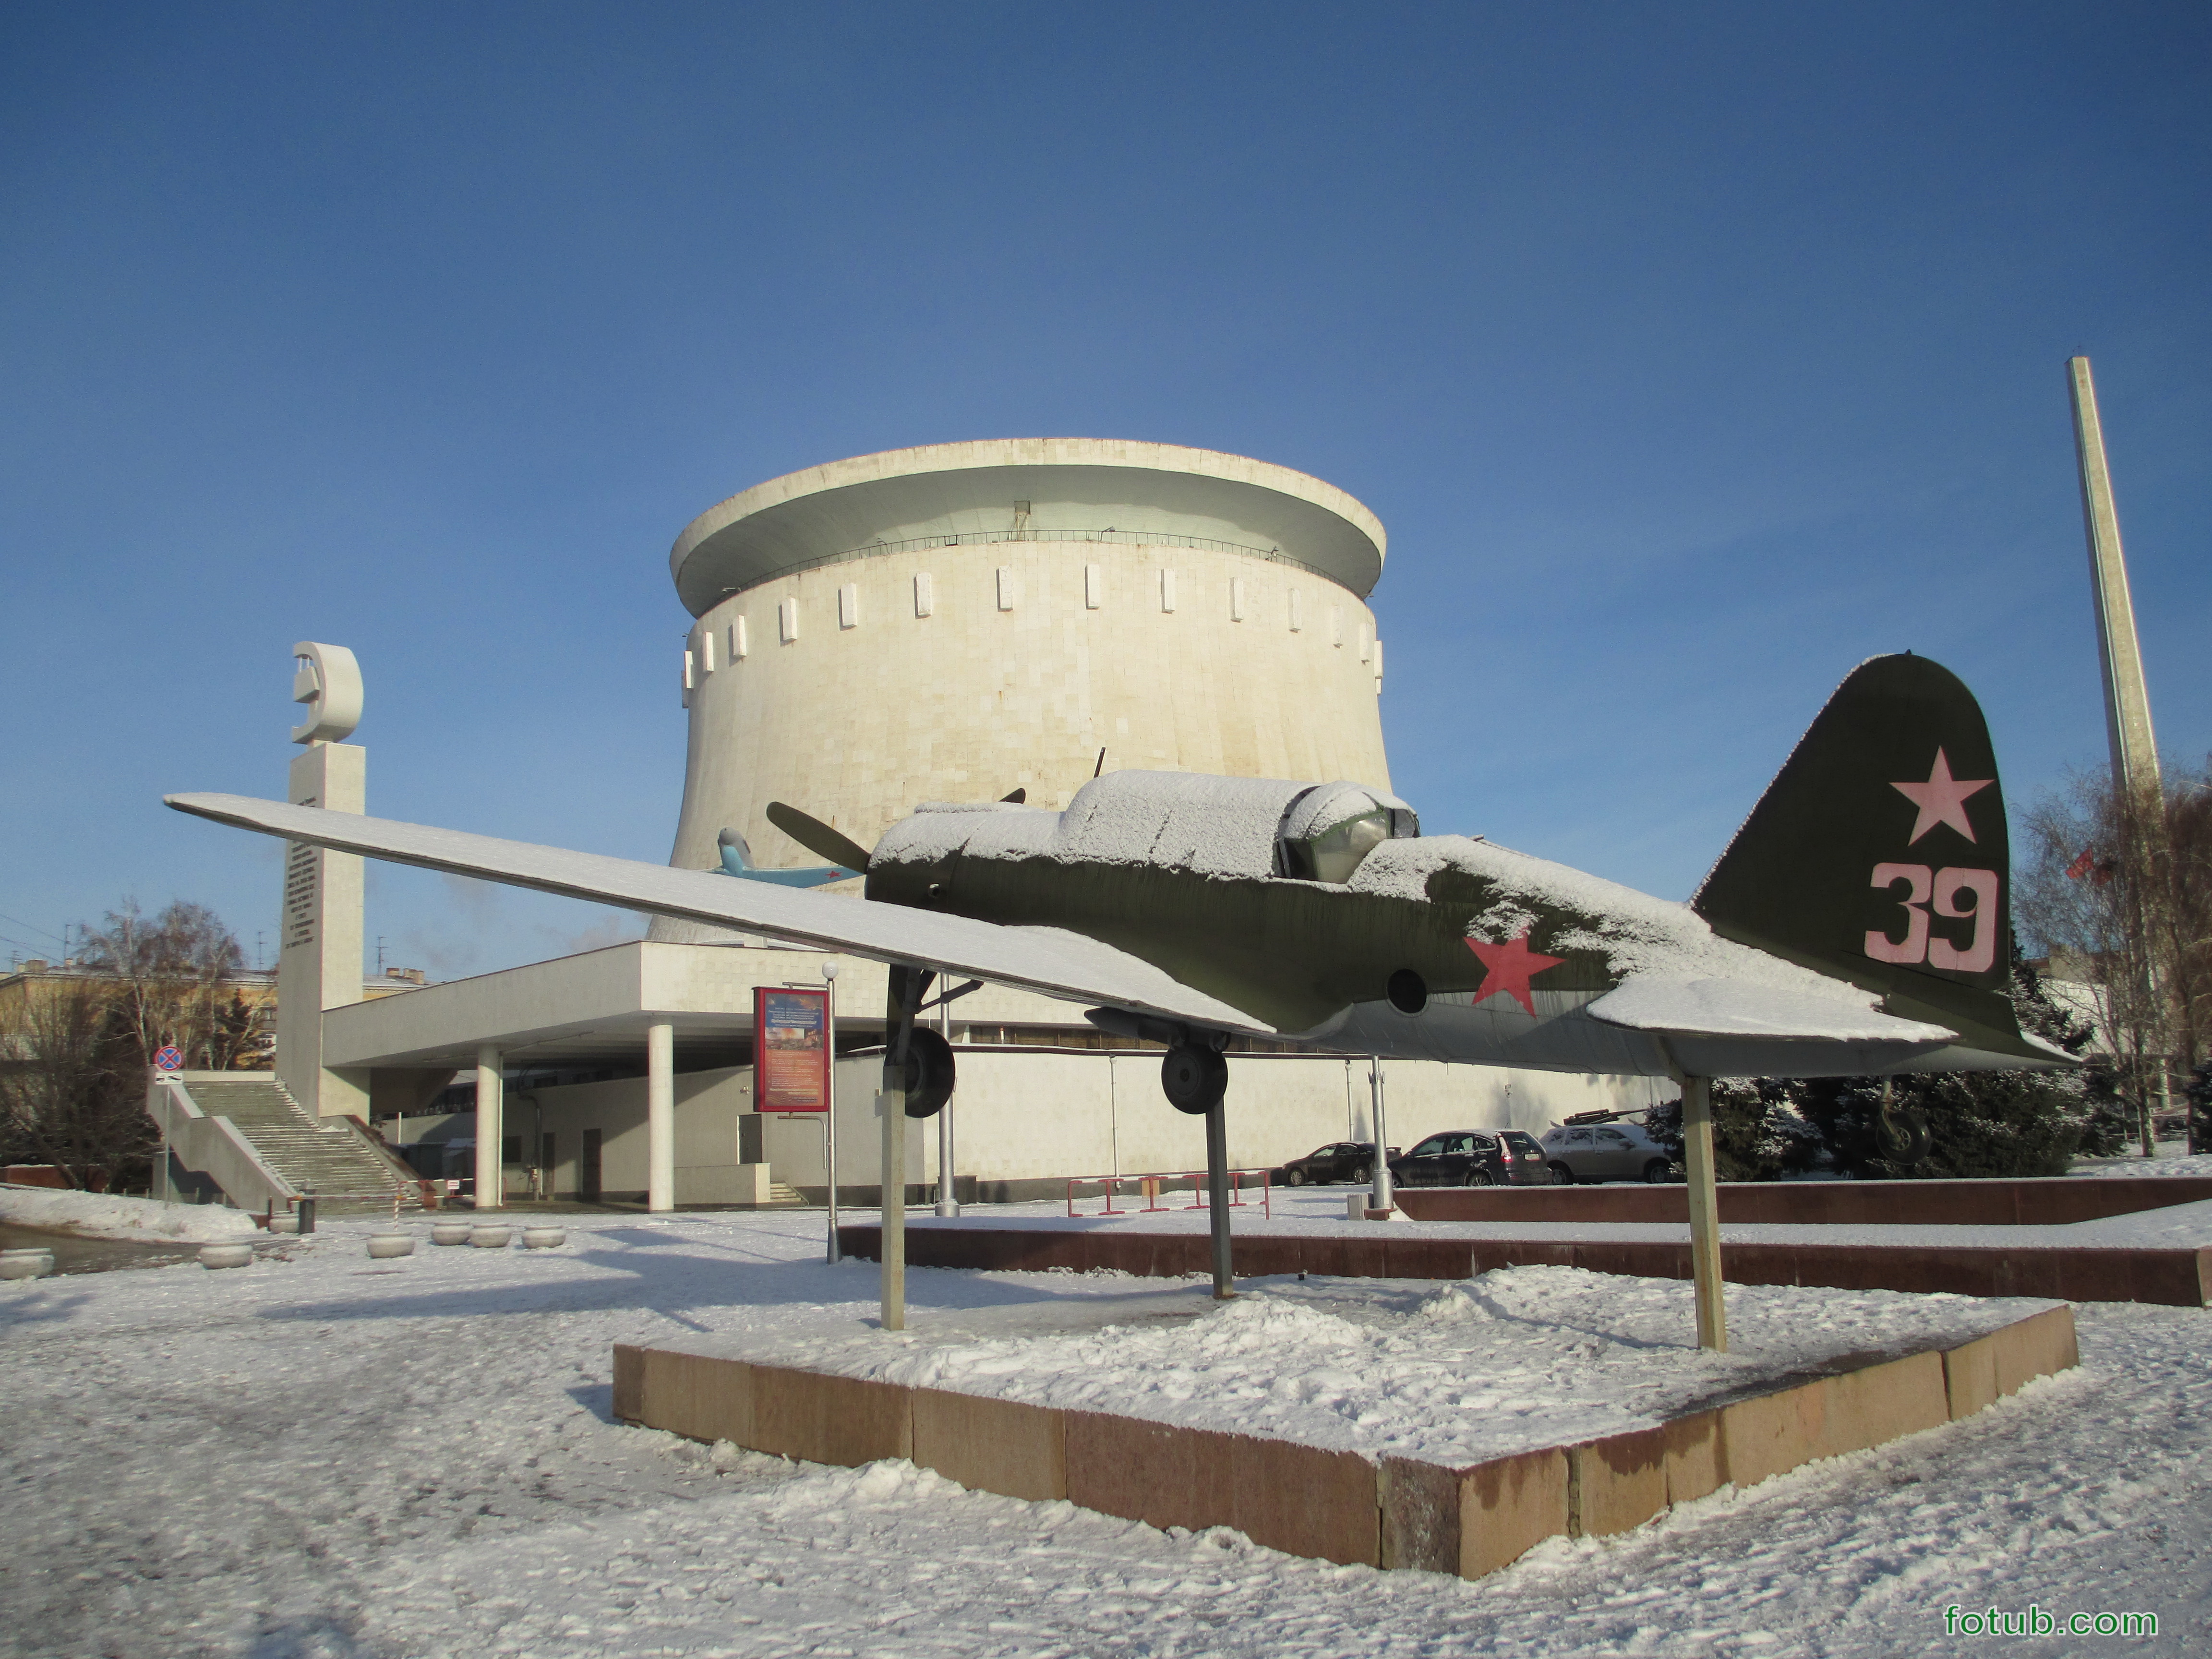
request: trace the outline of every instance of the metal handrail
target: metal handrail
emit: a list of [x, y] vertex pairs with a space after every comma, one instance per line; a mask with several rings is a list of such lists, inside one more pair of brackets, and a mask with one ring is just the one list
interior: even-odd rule
[[1164, 546], [1232, 553], [1287, 565], [1339, 586], [1346, 586], [1340, 576], [1284, 553], [1279, 547], [1259, 547], [1218, 539], [1165, 532], [1124, 532], [1110, 528], [1103, 530], [1035, 530], [949, 532], [887, 542], [879, 540], [831, 554], [816, 556], [753, 575], [742, 585], [722, 590], [723, 598], [801, 572], [868, 556], [946, 547], [1021, 542], [1079, 542], [1141, 546]]

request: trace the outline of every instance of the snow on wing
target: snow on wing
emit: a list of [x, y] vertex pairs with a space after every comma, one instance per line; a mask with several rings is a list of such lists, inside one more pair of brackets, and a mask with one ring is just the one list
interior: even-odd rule
[[880, 962], [918, 964], [1069, 1000], [1146, 1012], [1234, 1033], [1272, 1036], [1273, 1029], [1185, 985], [1139, 958], [1085, 937], [1056, 929], [1009, 927], [876, 902], [729, 879], [718, 872], [686, 870], [349, 813], [225, 794], [198, 793], [166, 797], [171, 808], [227, 824], [349, 853], [655, 914], [734, 927], [792, 944], [839, 951]]
[[1845, 1042], [1942, 1043], [1957, 1035], [1943, 1026], [1900, 1018], [1833, 998], [1809, 995], [1786, 987], [1717, 977], [1674, 978], [1656, 975], [1635, 975], [1587, 1006], [1585, 1012], [1598, 1021], [1624, 1028], [1668, 1035], [1815, 1040]]

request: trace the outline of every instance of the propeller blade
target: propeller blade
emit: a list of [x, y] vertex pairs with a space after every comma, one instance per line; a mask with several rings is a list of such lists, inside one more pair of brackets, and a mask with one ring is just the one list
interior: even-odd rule
[[779, 801], [770, 801], [765, 811], [769, 823], [810, 851], [830, 863], [856, 872], [865, 872], [871, 854], [852, 840], [803, 811]]

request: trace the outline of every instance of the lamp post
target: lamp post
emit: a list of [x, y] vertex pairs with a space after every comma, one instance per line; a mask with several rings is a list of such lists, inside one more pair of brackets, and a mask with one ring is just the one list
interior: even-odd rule
[[836, 1266], [842, 1259], [838, 1234], [836, 1115], [835, 985], [840, 965], [834, 960], [823, 963], [821, 971], [826, 988], [824, 1036], [828, 1085], [825, 1135], [827, 1210], [827, 1262]]

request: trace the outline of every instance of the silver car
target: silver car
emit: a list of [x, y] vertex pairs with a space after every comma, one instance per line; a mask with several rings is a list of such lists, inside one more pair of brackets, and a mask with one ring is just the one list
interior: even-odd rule
[[1621, 1180], [1662, 1183], [1672, 1179], [1673, 1163], [1666, 1149], [1652, 1139], [1642, 1125], [1626, 1121], [1604, 1123], [1560, 1126], [1545, 1133], [1541, 1141], [1554, 1182], [1562, 1185]]

